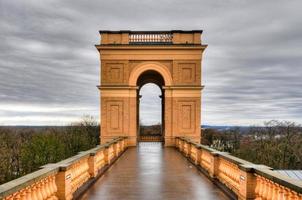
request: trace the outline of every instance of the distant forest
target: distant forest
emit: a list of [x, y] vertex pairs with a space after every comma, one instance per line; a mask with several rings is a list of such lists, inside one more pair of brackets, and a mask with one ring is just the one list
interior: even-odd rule
[[145, 125], [141, 125], [139, 131], [140, 135], [161, 135], [162, 133], [162, 128], [161, 124], [157, 124], [155, 125], [148, 125], [150, 126]]
[[92, 117], [84, 117], [82, 121], [74, 123], [69, 126], [61, 127], [0, 127], [0, 184], [4, 183], [39, 169], [39, 167], [49, 163], [54, 163], [77, 154], [78, 152], [90, 149], [99, 144], [99, 125]]
[[[77, 154], [77, 153], [94, 147], [100, 143], [99, 138], [99, 125], [92, 117], [84, 117], [82, 121], [63, 127], [0, 127], [0, 184], [1, 184], [39, 169], [39, 167], [48, 163], [54, 163]], [[280, 121], [270, 121], [265, 123], [260, 127], [224, 127], [215, 128], [207, 127], [202, 129], [201, 134], [201, 143], [221, 151], [229, 152], [233, 155], [257, 164], [263, 164], [278, 169], [302, 169], [302, 127], [292, 122]], [[149, 126], [140, 126], [140, 132], [141, 135], [161, 134], [161, 124]]]
[[272, 120], [264, 123], [264, 125], [260, 127], [246, 127], [242, 128], [238, 127], [220, 129], [206, 128], [202, 131], [202, 136], [201, 143], [209, 146], [220, 151], [225, 151], [230, 153], [233, 155], [257, 164], [263, 164], [271, 167], [275, 169], [302, 169], [302, 129], [301, 125], [298, 125], [293, 122]]

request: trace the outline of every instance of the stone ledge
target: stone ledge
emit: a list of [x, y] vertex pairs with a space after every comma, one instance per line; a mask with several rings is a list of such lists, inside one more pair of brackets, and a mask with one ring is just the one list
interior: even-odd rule
[[264, 168], [254, 168], [256, 174], [257, 174], [280, 185], [288, 188], [298, 193], [302, 194], [302, 182], [300, 181], [295, 180], [281, 174], [273, 171], [269, 169]]
[[49, 166], [34, 172], [8, 182], [1, 185], [0, 186], [0, 199], [4, 198], [4, 197], [14, 193], [22, 189], [35, 183], [36, 182], [41, 180], [51, 175], [52, 175], [56, 174], [59, 170], [58, 166], [54, 165], [53, 166]]
[[28, 174], [21, 177], [0, 185], [0, 199], [2, 199], [7, 196], [12, 194], [25, 188], [51, 175], [55, 175], [56, 174], [60, 171], [65, 171], [70, 168], [71, 165], [75, 163], [81, 159], [87, 157], [87, 158], [92, 154], [90, 153], [94, 153], [103, 148], [109, 147], [110, 145], [115, 143], [121, 140], [126, 139], [126, 137], [118, 137], [109, 142], [105, 143], [104, 145], [100, 145], [92, 149], [86, 151], [80, 152], [76, 155], [74, 156], [58, 162], [59, 163], [50, 163], [40, 167], [41, 169]]

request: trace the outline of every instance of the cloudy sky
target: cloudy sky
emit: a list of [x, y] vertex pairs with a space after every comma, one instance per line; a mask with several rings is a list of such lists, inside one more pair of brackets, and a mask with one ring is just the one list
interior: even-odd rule
[[[203, 64], [203, 83], [205, 87], [203, 94], [202, 114], [203, 124], [220, 125], [241, 125], [260, 124], [264, 121], [272, 119], [289, 120], [302, 123], [302, 0], [256, 0], [252, 1], [242, 0], [166, 0], [162, 1], [144, 0], [100, 0], [96, 1], [70, 0], [8, 0], [0, 0], [0, 125], [54, 125], [65, 125], [87, 114], [99, 117], [99, 94], [96, 87], [99, 81], [99, 57], [94, 45], [99, 43], [98, 29], [118, 30], [122, 29], [137, 30], [204, 29], [203, 42], [209, 45], [205, 53]], [[147, 100], [144, 109], [144, 123], [156, 123], [159, 119], [158, 101], [152, 100], [157, 98], [158, 89], [149, 84], [142, 92]]]

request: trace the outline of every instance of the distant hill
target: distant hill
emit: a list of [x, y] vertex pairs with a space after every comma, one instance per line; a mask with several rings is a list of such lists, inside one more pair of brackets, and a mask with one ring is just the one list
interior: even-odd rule
[[213, 129], [221, 131], [224, 131], [232, 129], [239, 128], [242, 133], [246, 132], [251, 127], [249, 126], [228, 126], [212, 125], [201, 125], [201, 128], [204, 129]]

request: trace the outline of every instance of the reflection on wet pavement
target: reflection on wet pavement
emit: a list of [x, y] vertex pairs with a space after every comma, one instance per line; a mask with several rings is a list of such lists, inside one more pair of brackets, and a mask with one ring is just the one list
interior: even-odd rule
[[111, 168], [79, 199], [85, 200], [87, 199], [91, 200], [108, 199], [112, 200], [123, 199], [135, 200], [140, 199], [148, 200], [167, 199], [178, 199], [182, 200], [187, 199], [191, 200], [198, 199], [210, 200], [223, 199], [230, 199], [202, 174], [174, 148], [166, 148], [162, 147], [161, 143], [140, 143], [138, 147], [129, 148]]

